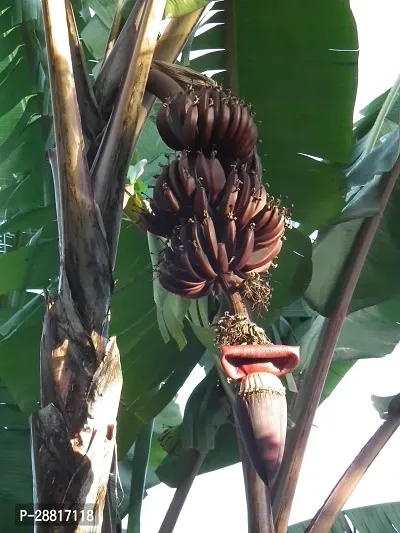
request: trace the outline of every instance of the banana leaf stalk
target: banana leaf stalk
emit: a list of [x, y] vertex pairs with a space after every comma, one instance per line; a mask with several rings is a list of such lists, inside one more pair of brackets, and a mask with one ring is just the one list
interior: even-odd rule
[[186, 479], [183, 480], [180, 486], [176, 489], [173, 498], [162, 523], [159, 530], [159, 533], [171, 533], [173, 531], [189, 492], [195, 478], [199, 472], [205, 458], [205, 454], [202, 454], [196, 451], [193, 460], [192, 467]]
[[362, 449], [358, 455], [347, 469], [306, 529], [305, 533], [328, 533], [333, 525], [337, 517], [344, 505], [363, 476], [377, 456], [398, 428], [400, 424], [400, 412], [389, 414], [388, 417]]
[[292, 504], [301, 467], [313, 421], [318, 405], [340, 331], [367, 255], [400, 171], [400, 158], [398, 158], [392, 170], [383, 174], [380, 184], [380, 210], [376, 216], [365, 219], [358, 233], [354, 247], [354, 251], [343, 274], [341, 283], [337, 290], [338, 296], [332, 316], [327, 319], [324, 330], [313, 353], [312, 362], [305, 373], [293, 411], [293, 418], [296, 424], [290, 434], [279, 481], [274, 488], [274, 514], [278, 533], [286, 533]]

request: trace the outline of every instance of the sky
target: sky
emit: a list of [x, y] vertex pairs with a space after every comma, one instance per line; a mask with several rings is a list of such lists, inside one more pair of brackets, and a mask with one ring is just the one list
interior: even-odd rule
[[[315, 420], [298, 485], [290, 522], [295, 523], [313, 516], [351, 461], [382, 422], [372, 405], [371, 394], [387, 396], [399, 393], [400, 359], [400, 346], [386, 358], [360, 361], [351, 369], [332, 394], [319, 409]], [[355, 118], [359, 117], [358, 112], [377, 96], [392, 86], [399, 73], [400, 34], [398, 28], [400, 17], [400, 0], [351, 0], [351, 6], [357, 22], [360, 48], [359, 65], [359, 85], [355, 109]], [[196, 478], [175, 528], [174, 533], [196, 533], [226, 531], [233, 533], [244, 533], [247, 529], [247, 519], [241, 465], [237, 464]], [[393, 461], [400, 448], [400, 430], [392, 438], [370, 468], [344, 507], [349, 508], [391, 501], [400, 501], [400, 489], [397, 481], [400, 477], [400, 461]], [[151, 490], [143, 503], [141, 533], [156, 533], [168, 508], [174, 491], [163, 484]], [[196, 367], [179, 396], [179, 403], [183, 406], [191, 390], [203, 378], [202, 370]]]

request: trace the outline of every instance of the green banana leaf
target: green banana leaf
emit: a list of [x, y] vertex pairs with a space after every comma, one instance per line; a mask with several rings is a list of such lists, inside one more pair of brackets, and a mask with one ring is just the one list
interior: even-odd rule
[[265, 181], [269, 183], [274, 196], [287, 195], [294, 205], [292, 209], [293, 219], [314, 230], [333, 219], [340, 211], [344, 203], [344, 175], [339, 168], [348, 162], [352, 145], [352, 115], [357, 83], [357, 65], [358, 47], [355, 23], [348, 2], [324, 2], [310, 1], [306, 7], [294, 0], [283, 3], [256, 1], [251, 4], [237, 0], [225, 7], [225, 2], [219, 2], [208, 21], [209, 29], [194, 39], [192, 46], [193, 56], [189, 66], [200, 71], [224, 71], [214, 77], [235, 90], [255, 109], [261, 140], [258, 150], [263, 157]]
[[[342, 511], [339, 515], [329, 533], [353, 533], [355, 530], [358, 533], [395, 533], [398, 529], [400, 525], [400, 502], [392, 502], [383, 504], [376, 505], [357, 508]], [[310, 520], [291, 525], [288, 529], [288, 533], [304, 533]]]
[[32, 482], [30, 452], [30, 431], [27, 414], [21, 411], [4, 384], [0, 380], [0, 464], [1, 472], [0, 495], [0, 512], [2, 523], [2, 530], [12, 533], [17, 533], [21, 528], [15, 524], [15, 503], [29, 503], [32, 499]]
[[[340, 284], [344, 266], [352, 253], [356, 235], [362, 224], [365, 216], [370, 216], [376, 213], [377, 201], [378, 174], [391, 169], [400, 152], [400, 146], [397, 131], [393, 135], [393, 143], [386, 141], [390, 146], [389, 161], [383, 164], [378, 149], [371, 153], [369, 163], [363, 174], [366, 185], [358, 191], [340, 217], [330, 226], [324, 228], [319, 234], [313, 250], [313, 275], [305, 295], [308, 302], [312, 307], [325, 316], [329, 316], [335, 304], [337, 294], [340, 293]], [[397, 180], [365, 262], [350, 305], [349, 313], [374, 305], [397, 296], [400, 292], [400, 287], [396, 267], [400, 260], [399, 234], [397, 220], [397, 208], [400, 191], [400, 185]], [[355, 167], [349, 177], [359, 170]]]

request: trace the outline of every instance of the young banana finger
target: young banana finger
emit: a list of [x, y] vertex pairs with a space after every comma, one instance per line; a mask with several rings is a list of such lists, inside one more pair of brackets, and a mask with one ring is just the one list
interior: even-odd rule
[[268, 196], [265, 187], [261, 184], [259, 188], [256, 192], [255, 196], [257, 199], [257, 204], [255, 208], [253, 213], [253, 217], [255, 217], [265, 206], [267, 202]]
[[197, 264], [200, 268], [202, 272], [207, 279], [214, 279], [217, 275], [210, 262], [206, 254], [203, 249], [198, 229], [198, 223], [192, 223], [192, 237], [194, 248], [194, 256]]
[[239, 126], [241, 117], [242, 107], [236, 99], [231, 101], [231, 115], [229, 125], [227, 130], [224, 136], [224, 143], [227, 144], [233, 139]]
[[218, 257], [218, 246], [217, 237], [215, 229], [214, 223], [211, 217], [207, 216], [203, 221], [202, 224], [204, 235], [215, 261]]
[[165, 270], [162, 270], [161, 275], [172, 284], [175, 282], [178, 286], [178, 284], [184, 289], [190, 289], [198, 286], [199, 284], [204, 283], [204, 281], [192, 280], [188, 280], [185, 276], [185, 271], [183, 276], [180, 275], [180, 271], [172, 266], [168, 266]]
[[185, 146], [189, 148], [193, 146], [196, 140], [198, 133], [198, 108], [196, 104], [192, 103], [188, 108], [187, 112], [184, 118], [183, 131], [183, 141]]
[[251, 113], [247, 106], [241, 104], [241, 110], [240, 121], [232, 141], [236, 149], [240, 148], [241, 144], [243, 144], [243, 140], [247, 140], [249, 132], [248, 130], [251, 123], [252, 118]]
[[191, 239], [192, 227], [193, 221], [188, 224], [182, 225], [179, 231], [180, 240], [182, 244], [184, 249], [187, 253], [191, 268], [195, 271], [196, 275], [202, 279], [206, 277], [203, 272], [200, 266], [197, 265], [197, 261], [196, 257], [195, 252], [196, 245], [194, 245]]
[[159, 133], [162, 139], [167, 146], [173, 150], [179, 151], [184, 149], [184, 144], [180, 140], [174, 133], [172, 127], [172, 123], [170, 113], [169, 104], [165, 103], [160, 109], [156, 117], [156, 126]]
[[229, 271], [229, 262], [226, 248], [224, 243], [218, 243], [218, 257], [217, 261], [218, 265], [218, 270], [219, 274], [223, 274]]
[[257, 188], [261, 183], [262, 179], [262, 167], [261, 160], [255, 150], [249, 158], [247, 165], [247, 169], [249, 173], [252, 178], [254, 184], [253, 186]]
[[199, 187], [199, 185], [196, 189], [194, 199], [194, 213], [198, 221], [202, 221], [208, 217], [208, 201], [205, 187]]
[[239, 229], [244, 229], [247, 225], [252, 219], [255, 211], [256, 211], [258, 204], [258, 197], [253, 193], [252, 193], [246, 207], [245, 208], [244, 213], [240, 217], [238, 216], [237, 220], [237, 224]]
[[251, 155], [254, 150], [257, 143], [258, 137], [258, 131], [254, 123], [250, 122], [247, 129], [244, 134], [241, 136], [240, 140], [236, 142], [238, 156], [241, 158], [245, 158]]
[[230, 266], [231, 270], [242, 270], [248, 261], [253, 252], [254, 246], [254, 224], [250, 224], [247, 228], [241, 244]]
[[258, 141], [258, 134], [257, 130], [253, 130], [255, 131], [250, 131], [246, 142], [243, 142], [243, 143], [238, 151], [238, 156], [242, 158], [243, 158], [249, 155], [254, 152], [256, 145]]
[[226, 183], [226, 179], [225, 172], [218, 158], [213, 154], [208, 164], [210, 173], [210, 186], [209, 190], [210, 198], [211, 203], [215, 203], [218, 199]]
[[153, 200], [156, 205], [161, 209], [168, 209], [168, 205], [165, 198], [164, 191], [164, 187], [168, 185], [169, 170], [167, 166], [164, 166], [161, 171], [160, 175], [155, 178], [156, 179], [155, 184], [153, 188]]
[[236, 224], [234, 216], [231, 216], [226, 219], [224, 226], [224, 230], [223, 239], [224, 240], [229, 260], [231, 259], [235, 253], [236, 235]]
[[185, 193], [187, 199], [190, 199], [195, 191], [196, 185], [194, 178], [191, 176], [189, 166], [187, 154], [183, 153], [179, 158], [178, 167], [178, 175], [183, 189]]
[[269, 221], [257, 230], [257, 238], [264, 240], [266, 238], [272, 234], [278, 228], [284, 228], [285, 220], [282, 214], [280, 213], [278, 208], [274, 208], [273, 213], [270, 217]]
[[255, 223], [255, 230], [256, 234], [263, 226], [267, 224], [273, 215], [274, 214], [274, 210], [268, 202], [261, 211], [254, 217], [253, 216], [252, 222]]
[[279, 239], [275, 244], [268, 248], [254, 252], [246, 264], [242, 269], [245, 272], [249, 272], [251, 271], [256, 273], [265, 271], [269, 266], [271, 262], [279, 253], [281, 249], [283, 240]]
[[211, 89], [208, 87], [204, 87], [201, 92], [199, 99], [198, 105], [199, 113], [199, 129], [201, 134], [204, 128], [204, 118], [207, 110], [210, 106], [210, 101]]
[[242, 183], [241, 188], [239, 193], [239, 197], [235, 212], [235, 213], [238, 218], [242, 217], [247, 207], [248, 203], [250, 199], [251, 191], [251, 183], [249, 174], [241, 167], [238, 174], [239, 179]]
[[180, 205], [178, 200], [171, 189], [166, 184], [164, 187], [164, 195], [167, 202], [169, 208], [172, 212], [176, 214], [180, 211]]
[[280, 221], [278, 223], [273, 229], [269, 230], [268, 226], [265, 226], [265, 228], [262, 228], [263, 231], [256, 232], [256, 243], [260, 242], [275, 238], [283, 232], [285, 231], [285, 219], [282, 217]]
[[200, 276], [194, 269], [189, 257], [188, 253], [185, 250], [181, 252], [181, 262], [182, 264], [186, 270], [190, 275], [190, 276], [198, 281], [205, 281], [203, 276]]
[[215, 114], [213, 106], [209, 105], [205, 112], [203, 116], [203, 126], [202, 131], [200, 137], [200, 144], [202, 148], [208, 152], [210, 151], [210, 142], [214, 126], [214, 122]]
[[264, 240], [260, 241], [261, 240], [256, 240], [256, 250], [263, 248], [269, 247], [270, 246], [276, 241], [284, 236], [285, 231], [285, 227], [284, 227], [280, 229], [280, 230], [277, 234]]
[[183, 286], [178, 282], [171, 277], [167, 277], [161, 274], [159, 279], [161, 284], [163, 288], [169, 292], [183, 296], [189, 298], [197, 298], [205, 286], [205, 282], [199, 282], [196, 286], [188, 288]]
[[168, 183], [172, 190], [172, 191], [179, 201], [183, 200], [186, 196], [179, 178], [178, 168], [179, 164], [179, 160], [176, 158], [168, 165]]
[[208, 161], [202, 152], [199, 152], [196, 157], [195, 165], [195, 169], [196, 177], [202, 186], [206, 188], [209, 192], [211, 188], [211, 174]]
[[229, 104], [230, 100], [228, 96], [222, 91], [220, 93], [220, 111], [218, 121], [216, 125], [215, 131], [213, 139], [214, 143], [217, 144], [223, 140], [230, 123], [231, 111]]
[[189, 107], [193, 102], [188, 93], [183, 92], [174, 96], [171, 100], [170, 107], [170, 111], [172, 130], [175, 135], [179, 138], [182, 143], [184, 143], [183, 127], [186, 114]]
[[211, 141], [214, 145], [216, 143], [216, 139], [215, 139], [220, 120], [221, 106], [221, 90], [217, 87], [212, 88], [210, 93], [210, 97], [213, 103], [214, 113], [214, 121], [213, 130], [212, 134]]
[[239, 181], [236, 167], [233, 167], [231, 172], [229, 173], [224, 191], [219, 207], [219, 212], [222, 219], [235, 213], [236, 204], [239, 192]]

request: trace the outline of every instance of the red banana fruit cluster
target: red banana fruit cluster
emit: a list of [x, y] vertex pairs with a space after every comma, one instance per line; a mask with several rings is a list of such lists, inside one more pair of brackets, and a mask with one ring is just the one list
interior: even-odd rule
[[261, 479], [271, 487], [282, 460], [286, 431], [286, 405], [285, 390], [278, 377], [290, 371], [298, 364], [298, 347], [276, 346], [250, 326], [245, 306], [236, 302], [243, 297], [245, 284], [270, 268], [281, 249], [285, 231], [287, 212], [280, 202], [269, 195], [263, 182], [260, 161], [255, 149], [258, 135], [251, 111], [228, 92], [218, 87], [204, 87], [197, 96], [193, 91], [182, 92], [167, 100], [157, 114], [156, 124], [161, 137], [170, 148], [181, 152], [176, 158], [163, 168], [155, 183], [149, 211], [142, 214], [141, 225], [151, 233], [166, 238], [167, 246], [161, 254], [158, 268], [160, 282], [164, 289], [187, 298], [198, 298], [212, 293], [218, 295], [224, 291], [235, 314], [227, 316], [228, 332], [224, 334], [222, 325], [218, 323], [221, 345], [221, 364], [228, 377], [237, 383], [237, 393], [233, 408], [236, 422], [251, 462]]
[[152, 213], [143, 213], [143, 220], [146, 228], [150, 233], [170, 238], [169, 244], [160, 259], [160, 282], [166, 290], [190, 298], [196, 298], [212, 293], [219, 294], [221, 290], [220, 283], [222, 274], [233, 273], [237, 276], [239, 285], [251, 272], [265, 272], [280, 251], [285, 230], [285, 209], [281, 207], [280, 201], [270, 197], [261, 181], [259, 160], [255, 154], [242, 164], [232, 164], [227, 173], [214, 152], [208, 160], [201, 151], [194, 157], [184, 151], [168, 165], [164, 167], [154, 186], [153, 198], [150, 202]]
[[215, 149], [223, 156], [231, 160], [246, 158], [252, 154], [256, 143], [258, 134], [251, 109], [239, 101], [228, 91], [224, 92], [220, 87], [205, 87], [196, 95], [193, 90], [180, 93], [167, 100], [160, 109], [157, 115], [156, 122], [159, 133], [163, 140], [171, 149], [179, 151], [186, 149], [192, 152], [201, 150], [208, 158]]

